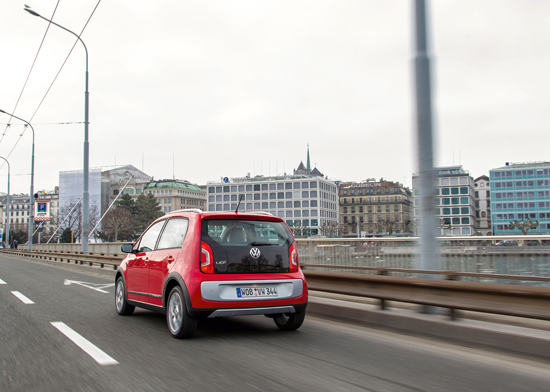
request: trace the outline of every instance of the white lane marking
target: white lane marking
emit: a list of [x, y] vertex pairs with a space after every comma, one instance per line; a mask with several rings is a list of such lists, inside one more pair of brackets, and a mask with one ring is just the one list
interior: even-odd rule
[[6, 284], [4, 281], [0, 279], [0, 284]]
[[34, 302], [19, 292], [17, 291], [11, 291], [11, 293], [17, 297], [19, 299], [25, 304], [34, 304]]
[[119, 363], [96, 346], [83, 337], [75, 331], [62, 322], [51, 322], [51, 324], [72, 341], [101, 365], [114, 365]]
[[102, 284], [97, 284], [85, 282], [69, 280], [65, 279], [64, 281], [64, 285], [68, 285], [75, 284], [98, 291], [104, 293], [109, 293], [106, 291], [102, 289], [115, 286], [114, 285], [114, 283]]

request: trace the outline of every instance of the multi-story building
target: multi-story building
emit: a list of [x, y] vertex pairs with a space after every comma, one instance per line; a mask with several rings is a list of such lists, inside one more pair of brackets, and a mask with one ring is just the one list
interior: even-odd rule
[[192, 208], [197, 208], [202, 210], [206, 210], [206, 192], [197, 185], [188, 182], [184, 180], [159, 180], [149, 182], [144, 189], [144, 193], [151, 193], [157, 200], [161, 207], [163, 212], [167, 213], [181, 209]]
[[359, 183], [351, 182], [339, 184], [339, 206], [341, 231], [341, 235], [364, 235], [369, 236], [388, 233], [406, 233], [412, 230], [410, 223], [412, 218], [412, 192], [401, 184], [382, 179], [378, 182], [369, 180]]
[[476, 210], [477, 232], [480, 235], [488, 235], [492, 233], [491, 224], [491, 214], [490, 191], [490, 184], [488, 176], [483, 175], [474, 180], [475, 190], [475, 206]]
[[529, 230], [531, 234], [550, 233], [550, 162], [536, 162], [534, 163], [518, 163], [506, 164], [506, 166], [490, 170], [490, 185], [492, 205], [491, 212], [493, 234], [520, 234], [521, 230], [516, 227], [510, 227], [510, 224], [516, 220], [520, 223], [529, 220], [538, 222], [538, 226]]
[[120, 193], [125, 194], [129, 194], [133, 199], [137, 199], [138, 196], [143, 193], [145, 188], [153, 178], [130, 164], [125, 166], [118, 167], [108, 170], [101, 171], [101, 184], [102, 212], [104, 212]]
[[238, 211], [265, 211], [284, 219], [296, 235], [302, 236], [317, 235], [332, 235], [338, 224], [338, 184], [327, 177], [316, 168], [311, 169], [308, 144], [307, 155], [307, 166], [302, 161], [292, 175], [285, 174], [269, 177], [259, 176], [251, 177], [249, 173], [246, 177], [230, 178], [226, 177], [218, 181], [207, 182], [208, 211], [235, 211], [239, 206]]
[[[89, 208], [90, 230], [99, 222], [100, 217], [104, 214], [120, 192], [127, 193], [136, 198], [142, 193], [145, 186], [151, 181], [152, 177], [139, 170], [131, 165], [127, 165], [108, 170], [94, 169], [90, 169], [88, 185], [89, 191]], [[76, 205], [81, 205], [83, 189], [83, 173], [80, 169], [79, 171], [68, 171], [60, 172], [59, 181], [59, 209], [58, 216], [61, 221], [68, 217], [70, 212], [69, 222], [71, 217], [76, 217], [77, 222], [82, 207], [72, 208]], [[79, 224], [75, 223], [73, 229], [78, 232], [80, 231]], [[98, 225], [97, 230], [101, 230], [101, 225]]]
[[[468, 235], [475, 235], [477, 232], [477, 225], [475, 211], [475, 193], [474, 180], [462, 166], [449, 166], [435, 169], [435, 178], [436, 204], [435, 213], [439, 226], [440, 234], [453, 236]], [[419, 189], [420, 183], [418, 175], [414, 173], [413, 179], [414, 217], [417, 221], [419, 217], [419, 198], [420, 194]]]
[[[25, 194], [10, 195], [10, 231], [28, 231], [28, 224], [30, 215], [29, 202], [29, 196]], [[57, 218], [59, 203], [59, 197], [58, 186], [52, 191], [48, 191], [42, 190], [35, 193], [37, 201], [45, 200], [49, 201], [50, 205], [49, 212], [50, 212], [49, 219], [42, 226], [42, 238], [49, 238], [57, 227]], [[0, 226], [6, 231], [6, 209], [7, 195], [3, 194], [0, 198]], [[33, 232], [35, 232], [41, 222], [36, 222], [34, 226]], [[36, 218], [37, 213], [35, 209], [34, 214]]]
[[[28, 231], [28, 226], [30, 214], [29, 201], [30, 203], [29, 195], [23, 194], [12, 194], [10, 197], [10, 231], [20, 231], [18, 230]], [[4, 194], [0, 197], [0, 205], [2, 210], [1, 215], [1, 227], [5, 229], [6, 224], [7, 196], [8, 195]]]
[[298, 168], [294, 170], [292, 175], [281, 175], [270, 177], [258, 176], [254, 177], [226, 178], [219, 181], [207, 182], [208, 211], [235, 211], [239, 204], [239, 212], [264, 210], [284, 219], [297, 235], [310, 235], [327, 234], [327, 228], [337, 226], [338, 222], [338, 184], [328, 179], [316, 168], [311, 170], [309, 162], [309, 148], [308, 151], [307, 167], [301, 162]]

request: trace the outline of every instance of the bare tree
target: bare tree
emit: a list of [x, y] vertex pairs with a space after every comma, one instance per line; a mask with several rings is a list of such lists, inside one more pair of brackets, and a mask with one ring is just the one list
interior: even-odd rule
[[338, 236], [340, 231], [340, 225], [336, 222], [330, 222], [327, 224], [327, 228], [328, 236]]
[[114, 208], [108, 212], [104, 219], [103, 224], [103, 233], [107, 233], [110, 239], [114, 236], [114, 242], [118, 241], [118, 237], [119, 233], [127, 233], [132, 231], [136, 224], [136, 222], [131, 213], [127, 210], [123, 208]]
[[388, 220], [384, 221], [380, 221], [375, 224], [375, 230], [379, 231], [378, 232], [378, 233], [387, 232], [389, 236], [390, 235], [394, 234], [393, 233], [398, 231], [401, 226], [398, 221], [388, 219]]
[[412, 220], [406, 220], [400, 224], [399, 229], [402, 233], [414, 233], [414, 232], [416, 228], [416, 222]]
[[[97, 200], [90, 205], [89, 210], [89, 230], [92, 230], [97, 224], [98, 223], [101, 216], [100, 210], [100, 206], [97, 204]], [[89, 233], [89, 235], [93, 235], [96, 242], [98, 237], [97, 232], [97, 228], [93, 233]]]
[[304, 233], [305, 226], [302, 225], [301, 221], [295, 220], [289, 226], [294, 236], [303, 236], [303, 231]]
[[70, 204], [62, 207], [60, 207], [58, 215], [59, 215], [59, 221], [63, 222], [59, 230], [61, 231], [69, 229], [72, 233], [73, 242], [77, 242], [79, 240], [81, 233], [81, 209], [77, 207], [75, 209], [75, 202]]
[[523, 236], [527, 234], [529, 230], [537, 228], [539, 224], [538, 220], [533, 221], [529, 218], [519, 221], [518, 220], [514, 220], [509, 224], [507, 228], [512, 231], [515, 228], [519, 229], [522, 232]]

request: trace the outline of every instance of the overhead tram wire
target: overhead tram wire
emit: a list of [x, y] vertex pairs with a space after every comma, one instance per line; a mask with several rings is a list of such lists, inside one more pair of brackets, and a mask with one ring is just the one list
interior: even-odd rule
[[[85, 122], [81, 121], [76, 121], [78, 122], [63, 122], [45, 123], [34, 123], [33, 125], [39, 126], [50, 125], [69, 125], [82, 124]], [[11, 124], [7, 124], [5, 125], [11, 126]]]
[[[15, 113], [19, 103], [27, 84], [42, 47], [50, 27], [52, 23], [49, 23], [47, 28], [45, 32], [33, 62], [26, 79], [23, 87], [15, 105], [11, 113]], [[0, 145], [3, 140], [12, 119], [11, 115], [10, 118], [2, 135], [0, 138]], [[53, 19], [58, 7], [60, 0], [58, 0], [52, 15], [50, 19]]]
[[[40, 102], [37, 108], [29, 120], [30, 123], [32, 120], [40, 108], [45, 99], [49, 93], [54, 84], [72, 52], [78, 42], [78, 38], [74, 44], [60, 68], [54, 79], [50, 85], [44, 96]], [[78, 37], [80, 37], [84, 31], [90, 21], [101, 1], [99, 0], [92, 12], [86, 23], [80, 33]], [[25, 128], [18, 139], [8, 155], [5, 158], [9, 158], [24, 134], [26, 129], [26, 125]], [[52, 24], [48, 24], [48, 28]]]

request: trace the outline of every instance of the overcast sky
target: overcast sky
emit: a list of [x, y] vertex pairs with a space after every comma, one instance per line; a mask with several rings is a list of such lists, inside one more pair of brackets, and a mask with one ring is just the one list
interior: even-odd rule
[[[358, 181], [373, 177], [402, 182], [409, 186], [417, 166], [413, 90], [413, 1], [350, 1], [179, 1], [101, 0], [82, 35], [89, 52], [90, 130], [90, 168], [131, 164], [157, 179], [178, 178], [201, 184], [224, 177], [292, 172], [305, 157], [308, 141], [312, 164], [333, 180]], [[506, 163], [549, 160], [550, 102], [550, 0], [442, 1], [430, 2], [431, 29], [433, 44], [434, 114], [438, 165], [462, 164], [474, 178]], [[52, 190], [58, 183], [59, 171], [83, 169], [85, 54], [79, 42], [53, 85], [54, 79], [75, 41], [75, 36], [51, 25], [24, 90], [24, 86], [49, 23], [24, 11], [24, 2], [9, 0], [0, 5], [0, 108], [32, 122], [35, 130], [35, 190]], [[7, 129], [8, 115], [0, 115], [0, 155], [11, 163], [11, 193], [29, 193], [32, 135], [15, 118]], [[99, 0], [29, 0], [28, 5], [45, 17], [53, 20], [78, 34], [83, 29]], [[0, 192], [6, 192], [7, 168], [0, 168]]]

